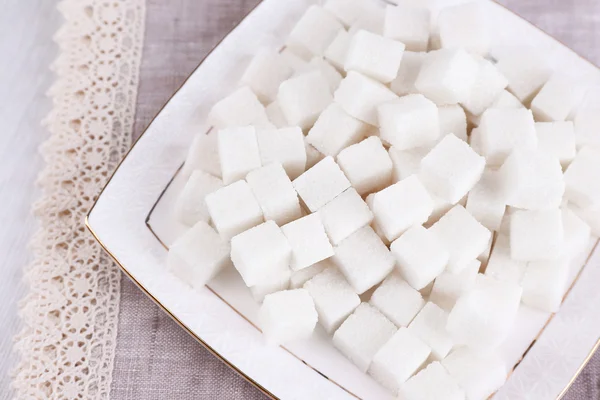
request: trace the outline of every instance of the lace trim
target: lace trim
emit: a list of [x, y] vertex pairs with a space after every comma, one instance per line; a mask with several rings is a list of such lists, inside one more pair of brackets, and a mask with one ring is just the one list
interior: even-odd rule
[[57, 5], [65, 20], [54, 38], [59, 47], [59, 55], [51, 67], [58, 77], [48, 94], [53, 99], [53, 110], [44, 121], [51, 135], [40, 149], [46, 164], [38, 179], [44, 194], [32, 208], [41, 226], [31, 242], [34, 261], [25, 270], [25, 279], [29, 286], [29, 292], [20, 305], [23, 328], [16, 339], [15, 348], [20, 354], [20, 360], [14, 373], [13, 382], [16, 397], [26, 399], [109, 399], [119, 310], [120, 274], [118, 269], [85, 229], [84, 218], [95, 197], [129, 147], [134, 117], [145, 20], [145, 0], [64, 0]]

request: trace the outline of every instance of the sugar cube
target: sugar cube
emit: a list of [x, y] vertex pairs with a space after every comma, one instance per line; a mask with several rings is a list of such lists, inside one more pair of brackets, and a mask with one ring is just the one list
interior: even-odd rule
[[503, 90], [496, 98], [492, 104], [491, 104], [490, 108], [522, 108], [524, 107], [520, 100], [513, 94], [507, 90]]
[[442, 243], [434, 233], [420, 225], [416, 225], [410, 228], [391, 244], [391, 251], [396, 260], [396, 266], [403, 278], [414, 288], [418, 290], [422, 289], [434, 280], [445, 268], [449, 258], [449, 253]]
[[381, 83], [367, 77], [355, 71], [350, 71], [342, 81], [334, 96], [335, 102], [341, 105], [347, 113], [356, 118], [371, 125], [378, 125], [377, 108], [380, 104], [397, 99], [397, 97], [391, 90]]
[[396, 183], [397, 182], [407, 178], [411, 175], [418, 173], [421, 161], [428, 152], [430, 150], [426, 148], [421, 148], [404, 151], [398, 149], [392, 146], [388, 151], [388, 153], [392, 161], [393, 166], [392, 175], [392, 182]]
[[411, 94], [400, 98], [392, 102], [382, 104], [377, 108], [381, 139], [401, 150], [405, 150], [433, 145], [440, 135], [440, 128], [437, 105], [420, 94]]
[[389, 83], [396, 77], [405, 47], [402, 43], [396, 41], [364, 30], [359, 30], [351, 38], [344, 65], [345, 71], [356, 71], [384, 83]]
[[415, 174], [405, 179], [392, 185], [385, 189], [373, 195], [371, 208], [374, 214], [376, 223], [383, 231], [388, 241], [392, 241], [396, 239], [403, 233], [412, 226], [423, 224], [429, 217], [433, 209], [433, 201], [425, 188]]
[[470, 93], [461, 104], [467, 111], [476, 116], [481, 115], [486, 109], [490, 107], [507, 86], [509, 81], [501, 74], [494, 64], [487, 60], [479, 57], [477, 60], [479, 67], [475, 81], [471, 88]]
[[335, 162], [332, 157], [328, 156], [309, 169], [293, 181], [293, 184], [300, 197], [311, 212], [315, 212], [351, 186], [350, 183], [340, 168]]
[[327, 333], [332, 334], [353, 311], [358, 307], [361, 302], [359, 296], [357, 295], [341, 273], [335, 267], [326, 269], [305, 283], [304, 287], [309, 293], [313, 299], [319, 316], [319, 322], [324, 328]]
[[464, 109], [458, 105], [450, 105], [438, 107], [439, 132], [440, 131], [439, 137], [442, 138], [451, 133], [463, 141], [467, 142], [467, 118]]
[[357, 143], [367, 136], [368, 125], [346, 113], [340, 105], [336, 103], [332, 103], [321, 114], [314, 125], [307, 134], [307, 141], [320, 152], [326, 155], [335, 156], [343, 149], [353, 144]]
[[407, 50], [420, 52], [427, 51], [428, 42], [429, 42], [430, 11], [424, 7], [418, 7], [396, 6], [388, 5], [386, 9], [384, 29], [384, 36], [405, 44]]
[[395, 263], [394, 259], [389, 250], [369, 225], [360, 229], [342, 241], [339, 245], [334, 248], [335, 254], [332, 260], [341, 271], [357, 293], [361, 294], [380, 282], [392, 271]]
[[466, 400], [465, 393], [439, 362], [433, 362], [414, 376], [401, 386], [399, 391], [400, 395], [399, 398], [405, 400], [436, 400], [440, 399], [449, 400]]
[[567, 121], [563, 122], [538, 122], [535, 125], [539, 150], [558, 158], [563, 168], [566, 168], [576, 156], [576, 140], [573, 121]]
[[558, 258], [562, 254], [564, 243], [564, 233], [561, 212], [559, 208], [555, 209], [532, 211], [519, 210], [514, 212], [511, 217], [510, 231], [511, 257], [516, 260], [521, 261], [527, 261], [550, 260]]
[[329, 238], [335, 246], [359, 229], [370, 224], [373, 219], [373, 214], [368, 206], [354, 188], [351, 187], [321, 208], [317, 212], [323, 224]]
[[476, 60], [464, 50], [460, 49], [443, 49], [429, 53], [425, 59], [414, 86], [424, 95], [439, 105], [445, 105], [456, 104], [467, 99], [469, 95], [476, 78], [479, 66]]
[[182, 174], [188, 177], [196, 170], [202, 170], [216, 177], [221, 178], [221, 170], [218, 151], [218, 137], [217, 132], [212, 131], [207, 134], [202, 133], [195, 136], [188, 152], [187, 157], [182, 170]]
[[281, 227], [282, 232], [286, 237], [292, 249], [292, 254], [290, 266], [293, 271], [297, 271], [311, 266], [316, 263], [333, 256], [333, 249], [326, 234], [325, 229], [318, 215], [314, 214], [310, 214], [287, 224]]
[[479, 275], [473, 288], [459, 298], [449, 315], [446, 328], [456, 343], [466, 345], [476, 351], [489, 351], [499, 346], [508, 335], [518, 310], [522, 292], [521, 288], [518, 284], [497, 280], [491, 277]]
[[427, 54], [423, 52], [417, 52], [405, 51], [403, 55], [397, 76], [391, 83], [390, 88], [391, 86], [392, 91], [399, 95], [414, 94], [418, 93], [415, 84], [417, 78], [424, 60]]
[[246, 181], [238, 181], [209, 194], [205, 198], [205, 202], [212, 221], [220, 235], [225, 239], [229, 239], [238, 234], [246, 230], [263, 222], [263, 213], [250, 187]]
[[310, 144], [308, 142], [306, 137], [305, 136], [304, 140], [306, 155], [307, 159], [306, 162], [306, 169], [310, 169], [320, 161], [324, 159], [325, 155], [320, 152], [314, 147]]
[[479, 260], [473, 260], [460, 273], [456, 274], [449, 272], [444, 272], [437, 277], [434, 281], [429, 300], [443, 309], [449, 312], [454, 306], [460, 296], [470, 290], [474, 285], [481, 263]]
[[579, 106], [583, 99], [587, 90], [585, 86], [569, 78], [560, 74], [554, 74], [544, 85], [540, 91], [531, 102], [531, 109], [538, 121], [565, 121], [574, 110]]
[[323, 271], [327, 268], [331, 267], [335, 268], [335, 266], [330, 259], [326, 259], [310, 266], [297, 271], [293, 271], [290, 277], [290, 287], [295, 289], [303, 286], [310, 279]]
[[342, 80], [342, 75], [338, 72], [334, 66], [327, 61], [321, 57], [313, 57], [308, 64], [308, 71], [316, 70], [321, 72], [328, 82], [331, 93], [333, 93], [339, 86]]
[[385, 19], [385, 8], [380, 6], [383, 4], [379, 2], [370, 2], [376, 7], [370, 7], [364, 10], [356, 21], [352, 24], [348, 30], [349, 34], [354, 35], [357, 31], [364, 30], [379, 35], [383, 35], [383, 30]]
[[395, 325], [391, 322], [375, 308], [366, 303], [361, 303], [356, 309], [342, 324], [335, 332], [333, 336], [333, 345], [363, 372], [366, 372], [373, 358], [378, 351], [397, 331]]
[[208, 116], [208, 123], [213, 126], [219, 129], [227, 128], [242, 127], [251, 125], [265, 128], [272, 127], [269, 121], [264, 108], [252, 90], [248, 86], [243, 86], [228, 96], [216, 103], [212, 108]]
[[286, 46], [305, 59], [310, 59], [313, 55], [322, 56], [339, 31], [343, 29], [343, 25], [332, 15], [321, 7], [312, 4], [291, 31], [287, 41]]
[[467, 400], [480, 400], [487, 399], [503, 385], [507, 378], [508, 373], [502, 359], [496, 353], [484, 354], [472, 350], [466, 347], [460, 347], [453, 351], [441, 362], [443, 366], [450, 375], [465, 391]]
[[281, 164], [277, 163], [272, 163], [249, 173], [246, 179], [263, 212], [265, 220], [274, 220], [279, 226], [300, 218], [301, 214], [299, 200], [296, 192], [291, 182]]
[[513, 49], [510, 53], [498, 58], [497, 67], [503, 75], [507, 78], [509, 91], [513, 94], [524, 104], [528, 104], [548, 80], [552, 73], [545, 60], [540, 54], [534, 51], [529, 47]]
[[564, 175], [564, 180], [566, 185], [565, 196], [568, 201], [581, 208], [594, 208], [600, 205], [600, 163], [597, 161], [600, 160], [600, 150], [587, 146], [580, 150], [573, 161], [567, 169]]
[[290, 128], [263, 130], [257, 130], [256, 134], [257, 138], [259, 151], [262, 165], [267, 165], [275, 162], [281, 163], [287, 174], [292, 181], [305, 171], [306, 163], [306, 152], [303, 133], [300, 128], [296, 127], [288, 127]]
[[357, 144], [352, 145], [341, 151], [337, 157], [337, 161], [340, 167], [360, 195], [365, 195], [382, 189], [386, 187], [391, 183], [392, 171], [392, 162], [379, 137], [372, 136]]
[[255, 128], [250, 126], [249, 127], [221, 129], [218, 133], [218, 150], [223, 179], [224, 184], [229, 184], [238, 180], [244, 179], [249, 172], [262, 166]]
[[326, 60], [339, 70], [343, 71], [347, 52], [350, 44], [351, 35], [345, 30], [340, 30], [334, 39], [325, 51], [324, 56]]
[[560, 307], [564, 295], [567, 288], [569, 273], [569, 264], [568, 259], [563, 258], [551, 261], [544, 261], [530, 262], [527, 267], [522, 280], [521, 284], [523, 288], [522, 300], [523, 304], [548, 312], [557, 312]]
[[276, 100], [271, 103], [264, 108], [266, 112], [270, 122], [277, 128], [283, 128], [289, 125], [281, 109], [277, 100]]
[[413, 334], [406, 328], [400, 328], [389, 341], [384, 344], [375, 355], [368, 370], [369, 375], [373, 376], [373, 378], [394, 393], [397, 393], [400, 385], [410, 378], [426, 361], [430, 353], [430, 349], [426, 344]]
[[318, 318], [313, 301], [306, 289], [295, 289], [277, 292], [266, 296], [259, 311], [259, 324], [268, 343], [275, 344], [279, 344], [309, 338], [312, 334]]
[[298, 73], [306, 71], [307, 67], [308, 61], [304, 59], [298, 54], [290, 48], [286, 46], [280, 53], [281, 56], [292, 69], [294, 73]]
[[286, 237], [274, 221], [268, 221], [264, 223], [239, 234], [233, 237], [231, 241], [231, 258], [235, 267], [242, 277], [248, 288], [257, 284], [267, 283], [279, 278], [283, 274], [288, 271], [292, 252], [292, 249]]
[[188, 226], [193, 226], [196, 222], [201, 221], [208, 222], [210, 218], [204, 199], [209, 194], [221, 188], [223, 184], [221, 180], [201, 170], [194, 170], [179, 197], [175, 206], [175, 212], [178, 220]]
[[488, 29], [489, 27], [485, 12], [480, 2], [473, 1], [462, 4], [446, 7], [441, 10], [438, 17], [438, 21], [441, 44], [442, 48], [463, 48], [470, 52], [484, 56], [488, 53], [490, 45], [490, 35]]
[[264, 102], [272, 102], [276, 97], [278, 90], [280, 84], [292, 75], [293, 70], [285, 60], [278, 52], [271, 50], [264, 50], [257, 53], [251, 61], [240, 80], [241, 84], [247, 86]]
[[497, 171], [486, 169], [483, 174], [480, 180], [471, 190], [468, 195], [465, 209], [478, 221], [484, 226], [491, 231], [497, 231], [500, 227], [506, 208], [506, 190], [502, 174]]
[[433, 360], [442, 360], [450, 351], [454, 344], [452, 339], [446, 329], [448, 317], [448, 313], [433, 303], [428, 302], [410, 324], [408, 329], [431, 348], [432, 356]]
[[474, 218], [462, 205], [456, 205], [429, 229], [435, 234], [442, 243], [449, 251], [449, 259], [447, 269], [450, 272], [458, 273], [468, 266], [471, 261], [476, 259], [486, 248], [491, 237], [491, 232]]
[[403, 279], [396, 273], [391, 273], [373, 293], [370, 299], [370, 304], [374, 306], [398, 327], [407, 327], [425, 304], [423, 297], [419, 291], [413, 288]]
[[587, 145], [590, 145], [596, 147], [600, 147], [600, 135], [598, 135], [598, 128], [600, 125], [600, 109], [586, 106], [580, 108], [577, 112], [574, 118], [574, 125], [577, 148], [579, 149]]
[[349, 27], [359, 19], [361, 15], [370, 10], [377, 7], [376, 3], [369, 0], [327, 0], [324, 5], [324, 8], [331, 13], [347, 27]]
[[510, 240], [508, 235], [504, 234], [499, 234], [496, 239], [496, 241], [489, 258], [488, 264], [485, 271], [485, 275], [493, 277], [494, 279], [520, 284], [527, 267], [527, 262], [512, 259], [511, 254]]
[[167, 258], [168, 268], [179, 278], [193, 287], [197, 289], [202, 287], [224, 267], [228, 264], [230, 247], [228, 242], [222, 239], [217, 232], [204, 221], [198, 221], [195, 225], [175, 241], [170, 247]]
[[585, 222], [574, 212], [569, 207], [564, 207], [562, 210], [562, 215], [564, 235], [564, 252], [563, 256], [567, 258], [572, 259], [581, 254], [589, 243], [591, 234], [591, 227]]
[[258, 303], [262, 303], [266, 295], [267, 295], [289, 289], [290, 283], [291, 270], [287, 270], [272, 277], [270, 277], [268, 282], [264, 283], [257, 284], [249, 288], [253, 297]]
[[537, 138], [535, 128], [535, 123], [531, 111], [524, 108], [520, 109], [489, 109], [484, 112], [481, 119], [479, 127], [479, 131], [481, 142], [481, 149], [482, 155], [486, 157], [488, 166], [500, 166], [513, 149], [535, 149], [537, 146]]
[[469, 145], [452, 134], [448, 134], [422, 159], [419, 173], [419, 177], [423, 183], [432, 194], [453, 204], [457, 202], [471, 190], [479, 180], [485, 168], [486, 160], [475, 152]]
[[279, 105], [287, 121], [291, 125], [300, 127], [303, 129], [309, 129], [317, 119], [319, 115], [333, 100], [327, 80], [320, 71], [313, 71], [292, 78], [285, 81], [279, 86], [279, 90], [277, 98]]

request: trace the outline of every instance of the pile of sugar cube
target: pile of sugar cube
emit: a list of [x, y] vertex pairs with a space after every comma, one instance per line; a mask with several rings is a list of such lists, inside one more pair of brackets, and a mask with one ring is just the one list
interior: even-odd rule
[[390, 6], [374, 0], [326, 0], [322, 6], [312, 5], [294, 26], [282, 51], [267, 49], [255, 55], [244, 72], [238, 89], [215, 104], [208, 117], [213, 130], [196, 136], [182, 171], [188, 179], [174, 210], [178, 219], [191, 228], [170, 247], [167, 264], [172, 272], [196, 289], [201, 287], [228, 265], [233, 265], [260, 305], [260, 326], [268, 342], [278, 344], [309, 338], [317, 325], [331, 336], [333, 345], [357, 367], [403, 399], [486, 399], [503, 384], [509, 372], [496, 351], [510, 333], [520, 304], [556, 313], [568, 288], [570, 263], [600, 232], [600, 110], [582, 107], [586, 86], [554, 71], [528, 51], [516, 50], [497, 60], [489, 57], [491, 45], [485, 11], [479, 1], [450, 5], [435, 12], [419, 1], [405, 0]]

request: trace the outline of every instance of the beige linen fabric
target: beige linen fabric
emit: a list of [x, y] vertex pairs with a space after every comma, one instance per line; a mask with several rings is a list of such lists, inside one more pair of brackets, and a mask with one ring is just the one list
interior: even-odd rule
[[[123, 277], [117, 348], [111, 396], [113, 400], [194, 399], [262, 399], [266, 397], [213, 356], [173, 322], [134, 286], [127, 278]], [[256, 4], [259, 0], [147, 0], [147, 23], [135, 127], [136, 136], [140, 134], [163, 105], [208, 51]], [[595, 63], [600, 65], [600, 0], [501, 0], [500, 2], [536, 24]], [[564, 399], [581, 400], [600, 399], [600, 356], [595, 356]]]

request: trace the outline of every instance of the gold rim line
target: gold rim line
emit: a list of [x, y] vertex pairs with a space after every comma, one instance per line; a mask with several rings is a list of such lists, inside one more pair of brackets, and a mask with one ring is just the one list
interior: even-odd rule
[[[158, 305], [179, 325], [202, 344], [207, 350], [250, 383], [270, 398], [280, 400], [266, 389], [232, 364], [220, 354], [213, 349], [206, 343], [195, 335], [189, 328], [182, 323], [136, 280], [134, 276], [124, 267], [103, 243], [92, 228], [89, 222], [89, 218], [96, 206], [100, 198], [133, 150], [145, 134], [167, 105], [188, 81], [194, 73], [225, 39], [259, 6], [265, 1], [261, 0], [250, 9], [233, 27], [230, 31], [213, 46], [181, 84], [166, 101], [154, 117], [153, 117], [139, 137], [135, 139], [131, 146], [119, 163], [97, 196], [85, 217], [85, 225], [94, 238], [109, 255], [126, 275], [152, 300]], [[547, 36], [568, 50], [579, 58], [599, 70], [596, 64], [544, 30], [527, 19], [518, 14], [496, 0], [490, 0], [527, 23]], [[600, 336], [599, 338], [578, 369], [568, 384], [561, 392], [555, 400], [560, 400], [566, 393], [600, 346]]]

